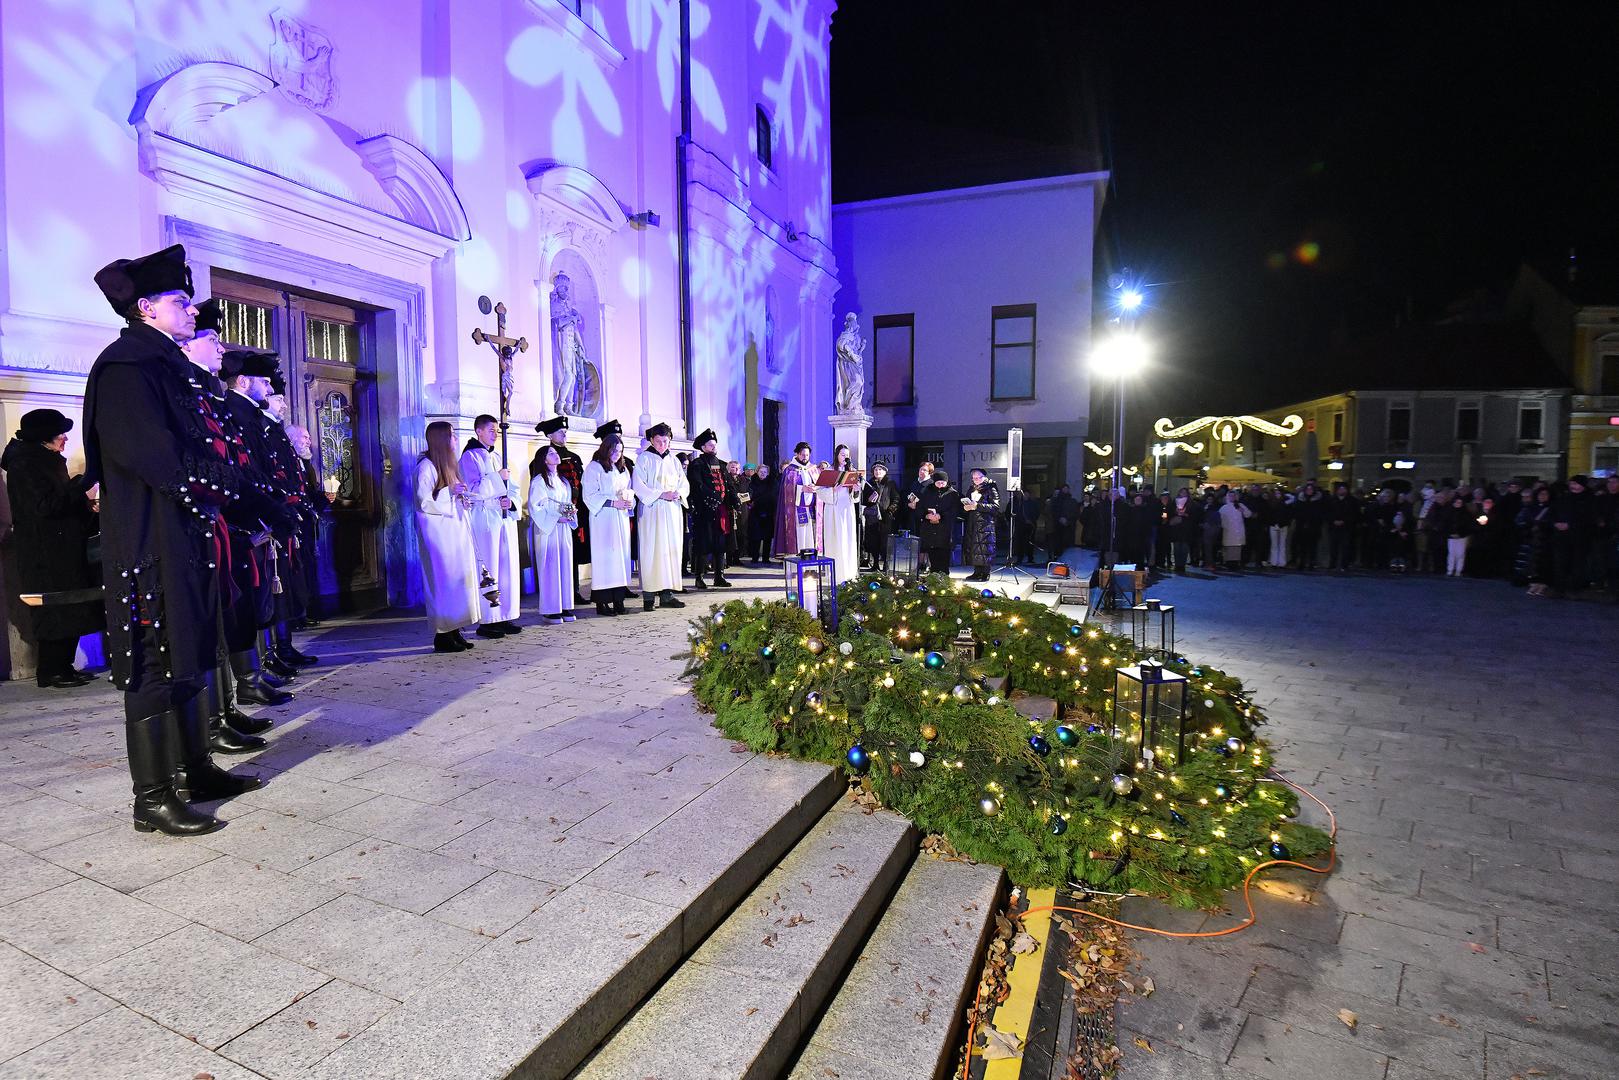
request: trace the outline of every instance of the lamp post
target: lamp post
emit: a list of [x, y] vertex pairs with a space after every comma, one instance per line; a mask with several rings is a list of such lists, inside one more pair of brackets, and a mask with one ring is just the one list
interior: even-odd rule
[[1127, 378], [1145, 367], [1148, 352], [1145, 342], [1130, 325], [1123, 325], [1111, 335], [1096, 346], [1091, 353], [1091, 369], [1100, 378], [1113, 378], [1115, 382], [1115, 448], [1108, 495], [1109, 542], [1101, 557], [1110, 573], [1099, 606], [1111, 611], [1116, 607], [1117, 599], [1114, 593], [1114, 577], [1111, 572], [1116, 561], [1117, 537], [1117, 493], [1124, 485], [1123, 449], [1125, 436], [1125, 386]]

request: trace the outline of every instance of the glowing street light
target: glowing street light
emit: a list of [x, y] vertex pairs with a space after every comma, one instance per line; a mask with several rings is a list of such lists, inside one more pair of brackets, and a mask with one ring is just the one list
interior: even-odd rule
[[1099, 377], [1123, 379], [1136, 374], [1148, 365], [1151, 351], [1143, 338], [1135, 334], [1119, 332], [1094, 345], [1090, 359], [1091, 370]]
[[1143, 295], [1138, 289], [1127, 289], [1121, 294], [1119, 302], [1121, 309], [1127, 312], [1132, 312], [1138, 309], [1143, 301]]

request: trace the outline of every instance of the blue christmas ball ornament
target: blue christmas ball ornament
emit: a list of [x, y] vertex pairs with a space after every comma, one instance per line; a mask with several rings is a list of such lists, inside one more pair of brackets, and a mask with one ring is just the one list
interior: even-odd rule
[[1079, 733], [1072, 728], [1067, 726], [1058, 726], [1055, 733], [1058, 742], [1064, 746], [1074, 746], [1079, 740]]
[[1099, 725], [1091, 724], [1086, 727], [1087, 733], [1094, 734], [1100, 733], [1102, 729]]
[[1070, 625], [1068, 629], [1069, 636], [1078, 637], [1082, 634], [1082, 627], [1078, 625]]
[[1283, 843], [1279, 842], [1272, 842], [1269, 847], [1270, 854], [1277, 859], [1287, 859], [1291, 856], [1289, 850]]
[[993, 598], [995, 594], [991, 589], [986, 588], [981, 590], [980, 594], [982, 598], [989, 599]]
[[1191, 676], [1196, 677], [1201, 677], [1203, 674], [1203, 669], [1200, 667], [1193, 667], [1190, 671]]
[[773, 647], [769, 645], [764, 645], [759, 650], [759, 654], [762, 658], [769, 659], [774, 655]]
[[1037, 734], [1029, 737], [1028, 742], [1031, 749], [1041, 756], [1045, 756], [1049, 754], [1051, 750], [1050, 743], [1042, 736]]
[[730, 644], [726, 642], [722, 642], [719, 646], [719, 651], [723, 654], [730, 652]]
[[1065, 646], [1060, 642], [1051, 642], [1051, 648], [1052, 652], [1059, 655], [1064, 652]]
[[849, 748], [846, 754], [846, 759], [850, 768], [857, 772], [863, 772], [868, 768], [870, 760], [868, 752], [858, 743]]
[[1219, 755], [1227, 757], [1231, 756], [1231, 752], [1227, 745], [1223, 743], [1215, 743], [1212, 748]]
[[921, 593], [928, 593], [928, 588], [925, 583], [920, 583], [916, 586], [916, 590]]
[[998, 649], [1002, 644], [1001, 639], [997, 638], [992, 640], [992, 645]]
[[936, 651], [930, 651], [925, 655], [924, 662], [926, 666], [931, 669], [941, 669], [945, 662], [945, 658], [942, 654]]
[[1230, 793], [1229, 787], [1223, 783], [1217, 783], [1214, 788], [1214, 793], [1216, 797], [1223, 800], [1229, 797]]
[[1188, 820], [1176, 810], [1172, 809], [1169, 812], [1172, 823], [1179, 826], [1185, 826]]
[[879, 591], [882, 588], [880, 580], [874, 579], [869, 583], [869, 589], [873, 592]]
[[1050, 832], [1054, 835], [1060, 836], [1066, 832], [1068, 825], [1067, 820], [1060, 815], [1053, 815], [1050, 821], [1049, 826]]

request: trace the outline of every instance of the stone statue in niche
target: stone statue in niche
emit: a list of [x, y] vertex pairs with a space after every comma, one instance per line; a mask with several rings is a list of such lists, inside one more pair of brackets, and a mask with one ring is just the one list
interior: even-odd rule
[[850, 312], [846, 315], [844, 327], [836, 340], [836, 400], [837, 412], [841, 414], [853, 414], [864, 413], [864, 362], [863, 353], [866, 344], [860, 333], [856, 313]]
[[776, 337], [775, 296], [773, 287], [767, 287], [765, 300], [764, 319], [764, 357], [766, 370], [772, 373], [780, 373], [779, 361], [776, 350]]
[[572, 298], [572, 281], [566, 273], [558, 273], [554, 280], [550, 301], [554, 354], [556, 358], [556, 386], [555, 411], [565, 415], [596, 417], [600, 408], [600, 372], [589, 356], [582, 332], [584, 320]]

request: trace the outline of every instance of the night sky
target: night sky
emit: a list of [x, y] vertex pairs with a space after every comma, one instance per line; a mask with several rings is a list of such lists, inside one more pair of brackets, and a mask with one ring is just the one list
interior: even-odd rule
[[1097, 246], [1096, 282], [1125, 265], [1148, 282], [1151, 307], [1141, 324], [1156, 346], [1160, 366], [1131, 412], [1250, 411], [1323, 389], [1320, 359], [1332, 348], [1412, 320], [1437, 319], [1460, 303], [1497, 301], [1520, 261], [1615, 252], [1619, 241], [1619, 5], [1448, 5], [1198, 5], [920, 2], [916, 0], [842, 0], [832, 28], [833, 174], [835, 201], [1105, 167], [1113, 174]]

